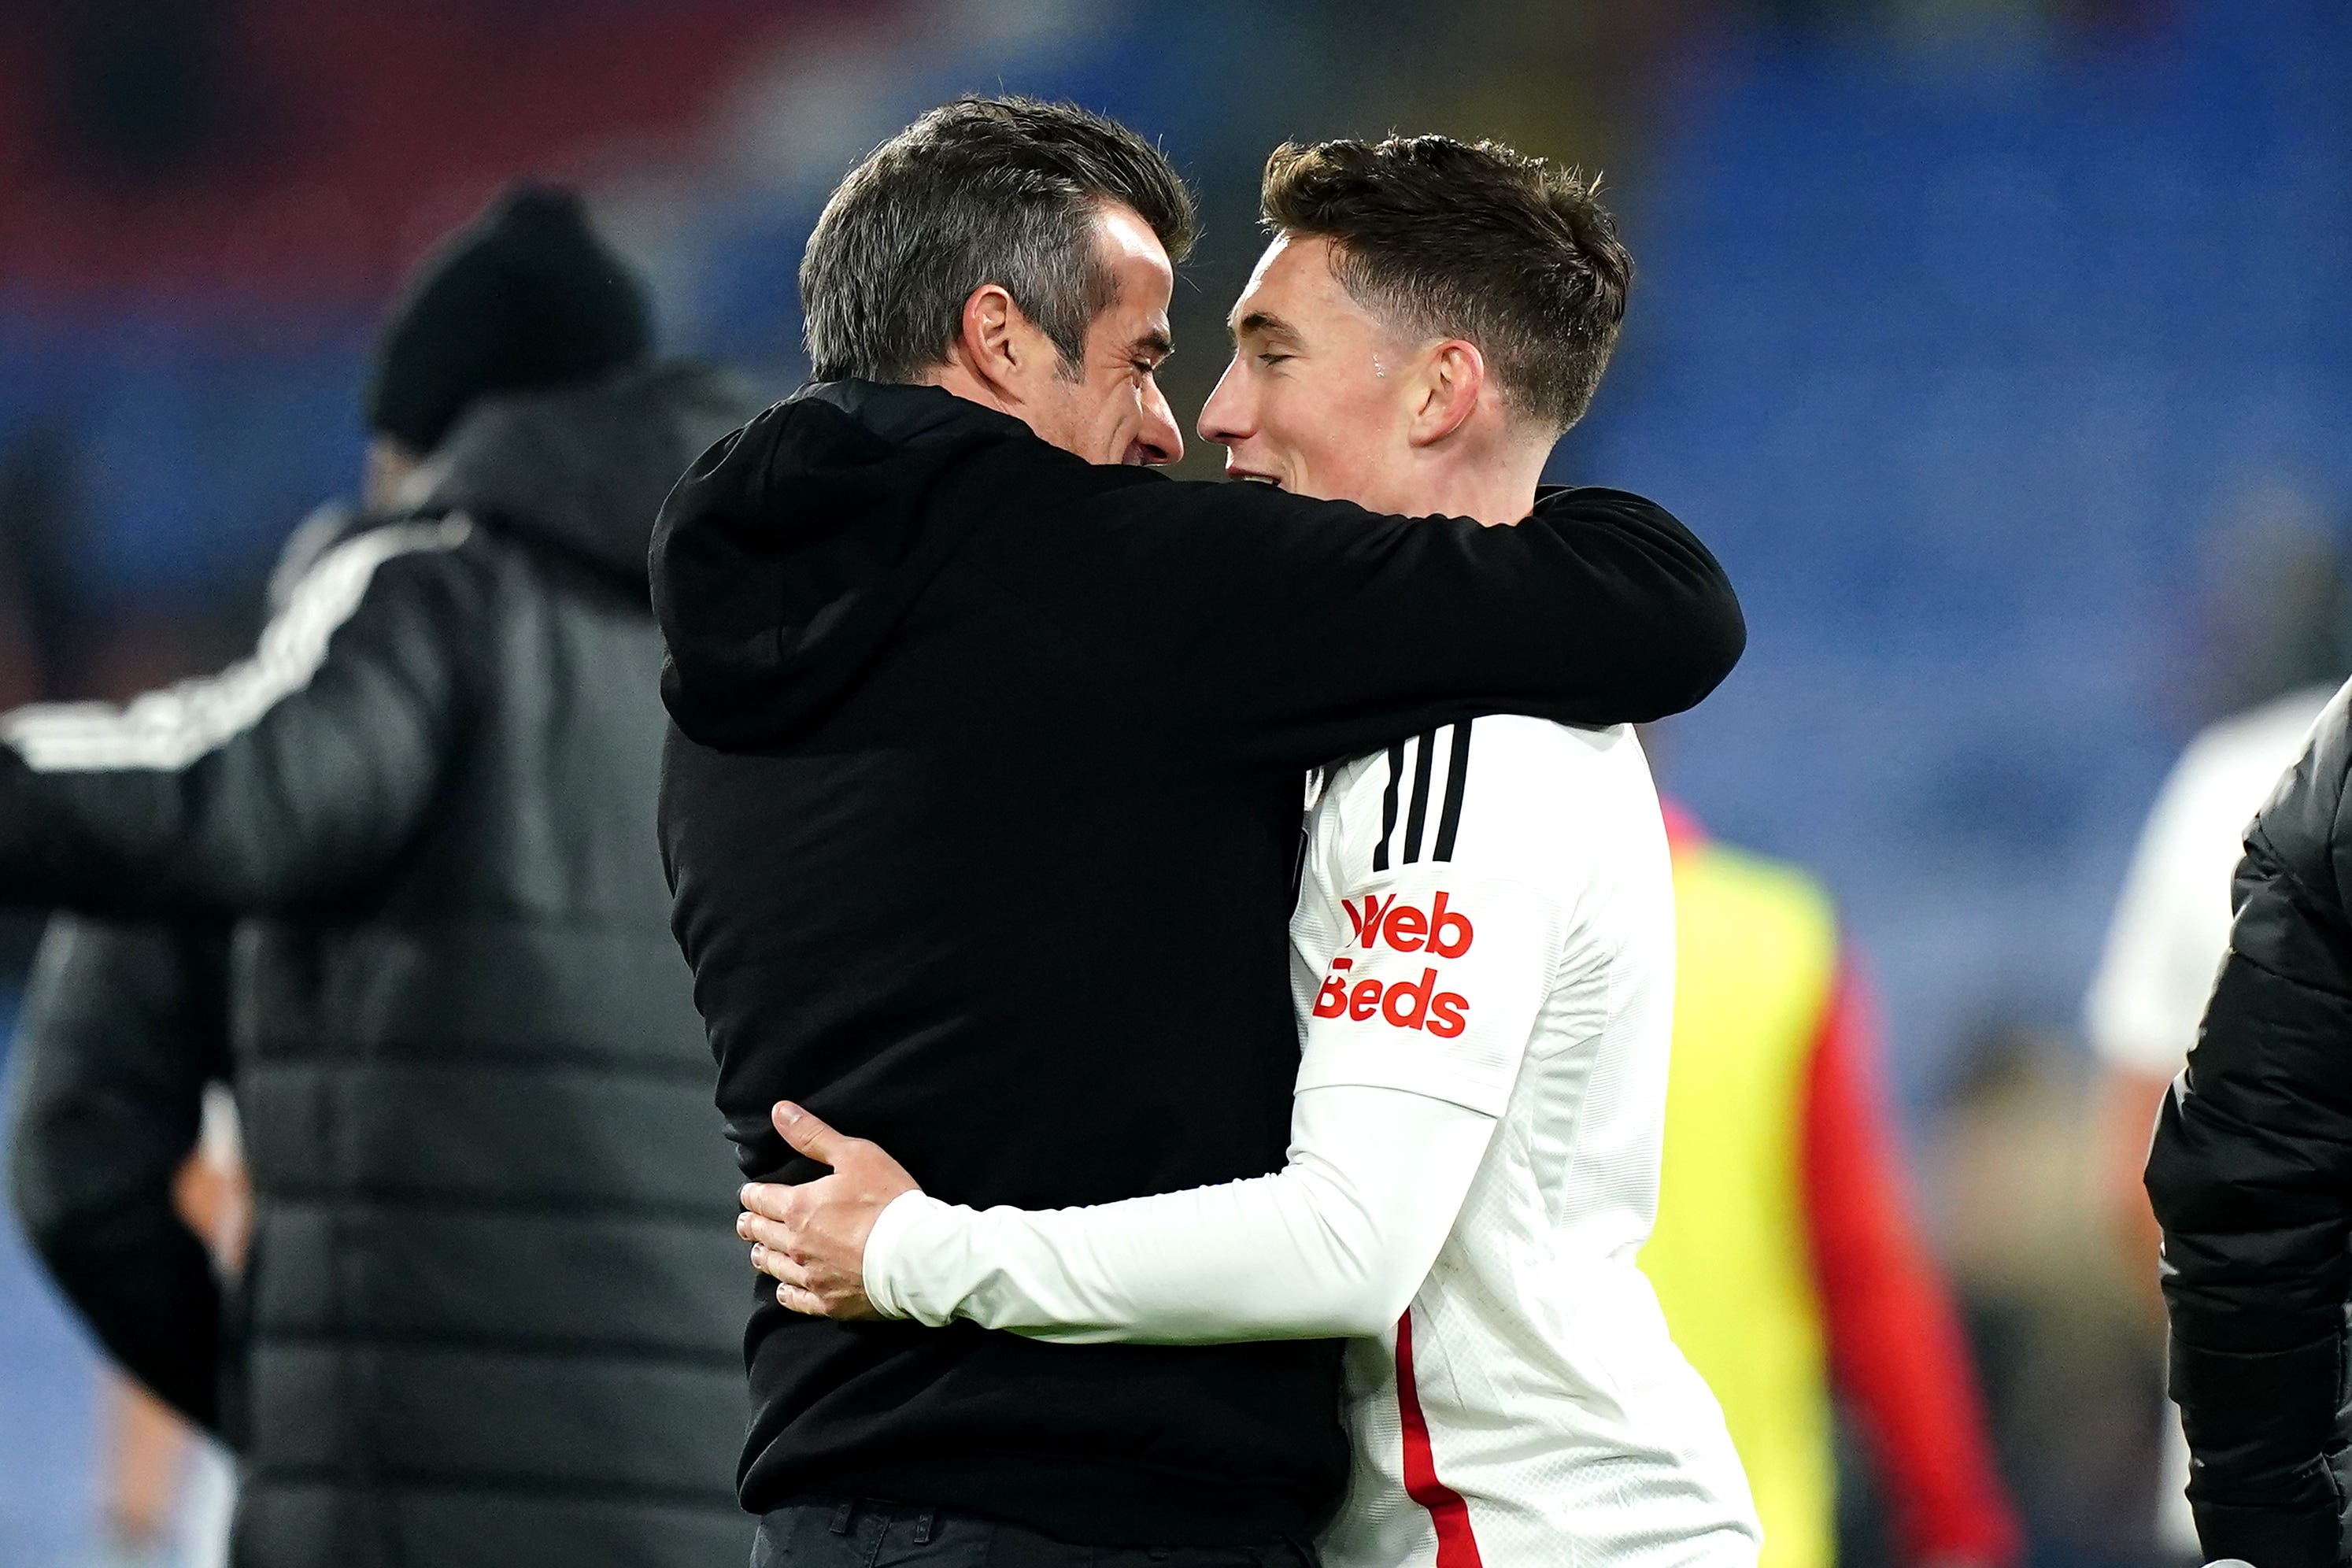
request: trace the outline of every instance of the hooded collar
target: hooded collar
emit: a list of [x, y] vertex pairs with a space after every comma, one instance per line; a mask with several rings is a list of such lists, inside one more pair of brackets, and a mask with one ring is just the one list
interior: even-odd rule
[[424, 510], [465, 511], [583, 558], [604, 573], [643, 590], [648, 543], [663, 500], [697, 454], [752, 415], [760, 405], [746, 384], [730, 373], [695, 362], [668, 362], [556, 390], [485, 398], [471, 408], [435, 452], [420, 479]]
[[970, 508], [935, 504], [941, 477], [982, 451], [1018, 452], [1047, 465], [1076, 461], [1043, 442], [1023, 422], [935, 387], [847, 381], [814, 384], [770, 409], [703, 455], [665, 501], [653, 545], [654, 600], [669, 654], [662, 688], [671, 713], [688, 735], [705, 745], [768, 745], [821, 720], [855, 680], [974, 521]]
[[896, 443], [963, 432], [1036, 437], [1024, 421], [934, 385], [919, 384], [887, 384], [854, 379], [812, 383], [794, 395], [794, 399], [824, 403], [844, 412], [877, 437]]

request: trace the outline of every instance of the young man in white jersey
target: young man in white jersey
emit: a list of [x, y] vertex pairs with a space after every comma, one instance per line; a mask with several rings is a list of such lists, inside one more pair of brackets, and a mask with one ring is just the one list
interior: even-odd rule
[[[778, 1130], [835, 1174], [800, 1187], [748, 1186], [740, 1229], [788, 1308], [825, 1316], [956, 1320], [1066, 1343], [1346, 1337], [1354, 1478], [1321, 1548], [1340, 1567], [1752, 1563], [1759, 1538], [1745, 1481], [1712, 1396], [1674, 1346], [1634, 1258], [1654, 1214], [1673, 993], [1671, 869], [1653, 784], [1630, 729], [1585, 732], [1528, 718], [1465, 715], [1457, 722], [1322, 770], [1308, 783], [1309, 823], [1291, 943], [1302, 1051], [1288, 1165], [1272, 1176], [1086, 1209], [974, 1212], [930, 1198], [880, 1150], [780, 1105]], [[1281, 149], [1268, 163], [1263, 207], [1275, 238], [1234, 312], [1236, 355], [1200, 421], [1236, 477], [1397, 512], [1456, 514], [1503, 526], [1527, 515], [1551, 445], [1588, 405], [1621, 322], [1631, 263], [1588, 186], [1503, 148], [1426, 138]], [[1181, 954], [1149, 954], [1171, 968], [1170, 1005], [1181, 1005]]]

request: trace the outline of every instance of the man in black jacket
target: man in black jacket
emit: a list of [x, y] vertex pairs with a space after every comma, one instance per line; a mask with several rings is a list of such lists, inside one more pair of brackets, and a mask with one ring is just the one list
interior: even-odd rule
[[755, 406], [727, 377], [649, 358], [646, 301], [566, 194], [522, 188], [435, 257], [394, 316], [372, 401], [373, 493], [402, 504], [348, 521], [293, 585], [250, 659], [222, 675], [111, 709], [26, 710], [0, 724], [0, 896], [115, 916], [233, 921], [226, 994], [236, 1089], [256, 1193], [256, 1239], [232, 1333], [243, 1390], [226, 1426], [242, 1450], [236, 1562], [275, 1565], [698, 1564], [736, 1557], [744, 1530], [727, 1482], [741, 1412], [740, 1329], [744, 1272], [725, 1228], [730, 1182], [709, 1109], [709, 1069], [651, 838], [662, 724], [645, 559], [652, 516], [689, 458]]
[[[1297, 1058], [1286, 960], [1304, 773], [1315, 764], [1478, 712], [1513, 710], [1588, 723], [1644, 719], [1695, 704], [1730, 668], [1743, 639], [1737, 606], [1712, 557], [1657, 507], [1614, 490], [1556, 492], [1519, 528], [1386, 517], [1257, 485], [1176, 484], [1148, 469], [1181, 447], [1151, 373], [1164, 352], [1171, 265], [1191, 235], [1191, 201], [1161, 155], [1123, 128], [1067, 109], [983, 99], [933, 110], [851, 173], [818, 223], [802, 273], [815, 385], [714, 447], [673, 494], [656, 535], [654, 587], [670, 655], [663, 839], [676, 889], [675, 924], [720, 1065], [720, 1104], [747, 1175], [792, 1181], [814, 1173], [776, 1138], [770, 1108], [787, 1097], [896, 1151], [928, 1189], [974, 1205], [1089, 1204], [1267, 1173], [1283, 1163]], [[741, 1488], [774, 1562], [868, 1561], [883, 1543], [929, 1541], [945, 1512], [993, 1522], [992, 1563], [1079, 1562], [1094, 1548], [1304, 1554], [1345, 1481], [1333, 1342], [1064, 1348], [979, 1330], [795, 1319], [763, 1293], [749, 1331], [754, 1408]]]
[[[32, 1246], [58, 1288], [118, 1365], [195, 1426], [220, 1437], [234, 1422], [221, 1406], [242, 1388], [241, 1362], [223, 1333], [223, 1286], [211, 1241], [190, 1226], [176, 1184], [203, 1132], [207, 1090], [230, 1080], [229, 930], [226, 922], [112, 921], [61, 913], [49, 920], [35, 959], [13, 1046], [8, 1102], [9, 1194]], [[288, 540], [271, 577], [268, 609], [273, 616], [322, 552], [351, 531], [353, 521], [341, 502], [317, 510]], [[388, 510], [393, 499], [378, 492], [369, 499]]]
[[2192, 1454], [2189, 1494], [2206, 1556], [2242, 1558], [2259, 1568], [2331, 1568], [2352, 1559], [2352, 1374], [2347, 1374], [2347, 1315], [2352, 1309], [2352, 686], [2326, 708], [2303, 753], [2249, 826], [2235, 884], [2231, 942], [2189, 1064], [2161, 1110], [2145, 1178], [2163, 1235], [2162, 1282], [2171, 1322], [2170, 1383]]

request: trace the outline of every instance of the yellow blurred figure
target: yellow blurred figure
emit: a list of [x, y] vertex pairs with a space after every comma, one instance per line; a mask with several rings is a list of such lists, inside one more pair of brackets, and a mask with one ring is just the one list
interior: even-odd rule
[[1917, 1243], [1871, 1074], [1875, 1047], [1827, 894], [1803, 871], [1710, 842], [1685, 815], [1672, 811], [1679, 976], [1657, 1226], [1641, 1257], [1679, 1346], [1717, 1393], [1766, 1530], [1760, 1568], [1827, 1568], [1836, 1560], [1832, 1387], [1851, 1403], [1879, 1466], [1904, 1555], [1914, 1563], [2000, 1565], [2020, 1555], [2020, 1530], [1994, 1468], [1970, 1359], [1940, 1276]]

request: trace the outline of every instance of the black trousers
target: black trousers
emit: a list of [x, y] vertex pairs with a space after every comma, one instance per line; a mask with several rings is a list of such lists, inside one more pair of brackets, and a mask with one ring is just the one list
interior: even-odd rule
[[750, 1568], [1319, 1568], [1319, 1558], [1311, 1543], [1276, 1541], [1252, 1547], [1097, 1548], [1066, 1542], [1013, 1524], [946, 1510], [864, 1500], [827, 1500], [788, 1504], [763, 1516], [755, 1540]]

